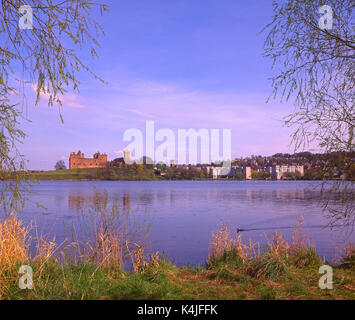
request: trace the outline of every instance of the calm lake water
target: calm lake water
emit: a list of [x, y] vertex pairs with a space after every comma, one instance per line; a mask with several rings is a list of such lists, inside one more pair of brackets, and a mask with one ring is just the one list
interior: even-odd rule
[[[304, 218], [304, 232], [311, 236], [320, 254], [330, 260], [337, 247], [343, 247], [344, 229], [340, 227], [331, 229], [326, 226], [328, 222], [323, 213], [319, 203], [317, 183], [313, 182], [283, 181], [114, 181], [43, 181], [39, 184], [34, 185], [22, 215], [24, 222], [36, 221], [42, 232], [57, 236], [55, 240], [59, 243], [67, 236], [65, 226], [69, 225], [92, 204], [96, 188], [98, 192], [108, 191], [109, 200], [117, 200], [121, 210], [133, 212], [138, 219], [146, 218], [151, 224], [150, 240], [152, 249], [164, 253], [179, 265], [192, 264], [190, 265], [203, 264], [208, 256], [211, 233], [217, 230], [222, 221], [232, 229], [239, 228], [247, 229], [241, 233], [244, 240], [252, 239], [265, 245], [265, 235], [280, 228], [287, 238], [292, 234], [292, 229], [300, 218]], [[46, 209], [37, 207], [36, 203], [43, 205]], [[348, 240], [355, 240], [353, 233]]]

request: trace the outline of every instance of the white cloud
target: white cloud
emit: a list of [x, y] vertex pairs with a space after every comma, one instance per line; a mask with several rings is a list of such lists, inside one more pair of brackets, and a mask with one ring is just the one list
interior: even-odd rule
[[118, 156], [124, 155], [123, 154], [123, 150], [116, 150], [112, 152], [114, 153], [114, 154]]
[[[79, 102], [78, 99], [78, 95], [71, 93], [67, 93], [64, 95], [59, 94], [58, 97], [61, 102], [63, 107], [66, 107], [79, 109], [86, 108], [86, 106]], [[41, 98], [45, 98], [48, 101], [50, 97], [50, 94], [46, 92], [41, 92], [40, 95]], [[36, 93], [37, 93], [37, 86], [38, 85], [34, 84], [32, 86], [33, 91]]]
[[259, 93], [249, 94], [230, 92], [220, 92], [191, 90], [186, 88], [140, 80], [133, 80], [125, 82], [112, 83], [109, 89], [103, 93], [105, 97], [105, 110], [102, 109], [102, 104], [97, 104], [96, 111], [97, 117], [93, 118], [94, 123], [115, 129], [118, 125], [131, 126], [136, 126], [147, 120], [154, 120], [160, 127], [175, 128], [199, 127], [208, 128], [245, 128], [257, 130], [267, 127], [283, 127], [280, 121], [290, 110], [289, 106], [276, 103], [265, 104], [267, 96]]

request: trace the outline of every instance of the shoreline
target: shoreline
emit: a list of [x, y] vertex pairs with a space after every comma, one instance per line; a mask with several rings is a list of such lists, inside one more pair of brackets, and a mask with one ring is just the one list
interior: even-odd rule
[[[60, 262], [55, 255], [65, 252], [63, 248], [55, 254], [58, 245], [42, 238], [37, 239], [38, 251], [34, 257], [29, 258], [26, 251], [26, 228], [15, 217], [0, 222], [1, 237], [9, 240], [0, 244], [0, 299], [9, 300], [23, 299], [28, 300], [86, 300], [90, 299], [109, 300], [138, 300], [142, 299], [167, 300], [173, 299], [186, 300], [196, 300], [200, 299], [211, 300], [248, 300], [252, 299], [269, 300], [305, 300], [355, 300], [355, 247], [351, 243], [337, 265], [327, 266], [332, 270], [334, 277], [331, 289], [320, 289], [320, 267], [328, 262], [322, 261], [313, 247], [306, 242], [302, 236], [302, 231], [295, 230], [295, 237], [288, 243], [281, 233], [270, 234], [268, 248], [262, 252], [256, 250], [253, 244], [244, 244], [238, 236], [233, 237], [225, 227], [212, 234], [212, 248], [204, 266], [191, 267], [187, 266], [178, 267], [157, 253], [146, 257], [143, 247], [137, 247], [127, 256], [132, 263], [132, 271], [126, 271], [117, 253], [117, 243], [111, 241], [103, 248], [94, 246], [85, 256], [81, 256], [75, 261]], [[33, 273], [33, 288], [29, 290], [20, 290], [18, 286], [18, 278], [22, 276], [18, 272], [21, 265], [29, 266]], [[90, 255], [95, 252], [95, 256]]]

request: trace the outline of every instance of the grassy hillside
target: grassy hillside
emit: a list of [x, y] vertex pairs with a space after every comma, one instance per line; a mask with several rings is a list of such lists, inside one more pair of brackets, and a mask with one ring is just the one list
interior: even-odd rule
[[42, 171], [32, 172], [33, 179], [38, 180], [155, 180], [160, 178], [154, 174], [154, 170], [145, 168], [118, 168], [112, 167], [110, 168], [99, 168], [77, 169], [72, 169], [49, 171]]
[[95, 169], [68, 169], [64, 170], [57, 170], [49, 171], [33, 172], [32, 174], [33, 178], [37, 180], [76, 180], [87, 179], [90, 175], [90, 171], [94, 172], [97, 170]]

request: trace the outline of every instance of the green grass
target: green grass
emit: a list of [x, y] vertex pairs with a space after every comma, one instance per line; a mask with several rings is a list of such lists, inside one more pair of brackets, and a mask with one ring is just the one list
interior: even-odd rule
[[63, 170], [43, 171], [38, 171], [32, 172], [32, 178], [35, 180], [102, 180], [161, 180], [162, 178], [155, 175], [153, 170], [145, 168], [140, 171], [134, 168], [89, 168], [85, 169], [67, 169]]
[[[32, 259], [22, 253], [27, 246], [25, 239], [28, 230], [14, 217], [10, 217], [1, 224], [0, 243], [0, 299], [62, 299], [136, 299], [261, 299], [265, 300], [284, 299], [355, 299], [355, 289], [354, 246], [349, 243], [341, 264], [333, 267], [333, 290], [323, 290], [319, 289], [319, 267], [322, 263], [314, 248], [307, 247], [304, 241], [292, 242], [292, 246], [287, 245], [282, 236], [274, 233], [272, 238], [268, 238], [268, 244], [263, 253], [258, 251], [253, 255], [247, 254], [247, 247], [243, 245], [239, 237], [231, 246], [229, 240], [230, 233], [223, 228], [224, 232], [217, 232], [213, 237], [216, 248], [228, 248], [223, 250], [213, 250], [205, 266], [192, 266], [178, 267], [157, 254], [147, 257], [141, 247], [136, 250], [128, 248], [134, 271], [128, 272], [122, 269], [124, 265], [115, 253], [117, 238], [107, 238], [104, 246], [100, 240], [98, 247], [94, 246], [95, 260], [88, 254], [82, 255], [78, 263], [61, 263], [57, 261], [71, 261], [68, 259], [60, 260], [48, 250], [47, 242], [39, 242], [39, 253]], [[18, 284], [20, 276], [19, 271], [20, 264], [30, 265], [33, 270], [34, 290], [20, 290]], [[108, 194], [102, 201], [106, 207]], [[103, 234], [97, 233], [100, 239]]]
[[98, 169], [66, 169], [64, 170], [55, 170], [51, 171], [35, 172], [32, 173], [33, 178], [39, 180], [80, 180], [87, 179], [89, 178], [91, 173], [95, 173]]
[[297, 267], [301, 268], [309, 266], [319, 266], [323, 264], [321, 259], [314, 248], [302, 248], [296, 252], [293, 258], [293, 264]]
[[303, 286], [298, 283], [296, 283], [292, 285], [292, 286], [289, 290], [289, 291], [292, 296], [301, 297], [306, 297], [308, 294], [309, 293], [307, 289]]
[[55, 262], [47, 262], [41, 266], [37, 263], [31, 264], [34, 272], [34, 290], [19, 290], [18, 285], [18, 266], [12, 268], [7, 274], [9, 279], [6, 284], [6, 289], [2, 288], [2, 299], [73, 299], [77, 300], [104, 299], [146, 299], [163, 300], [176, 299], [261, 299], [265, 300], [288, 299], [355, 299], [355, 270], [338, 267], [334, 267], [334, 290], [321, 290], [318, 286], [319, 275], [318, 267], [310, 266], [303, 268], [295, 267], [292, 263], [288, 267], [289, 276], [281, 272], [273, 279], [267, 274], [260, 277], [252, 276], [246, 273], [247, 268], [229, 261], [205, 268], [199, 267], [195, 269], [184, 267], [180, 268], [164, 260], [157, 265], [150, 267], [145, 271], [140, 273], [132, 273], [113, 268], [101, 268], [90, 264], [68, 265], [62, 265]]
[[277, 298], [277, 292], [274, 287], [260, 287], [259, 292], [260, 292], [260, 296], [259, 299], [262, 300], [276, 300]]
[[289, 275], [289, 268], [290, 262], [287, 258], [280, 255], [276, 255], [271, 252], [266, 252], [262, 257], [258, 258], [251, 262], [248, 271], [249, 274], [257, 278], [264, 277], [269, 278], [275, 281], [282, 275]]

